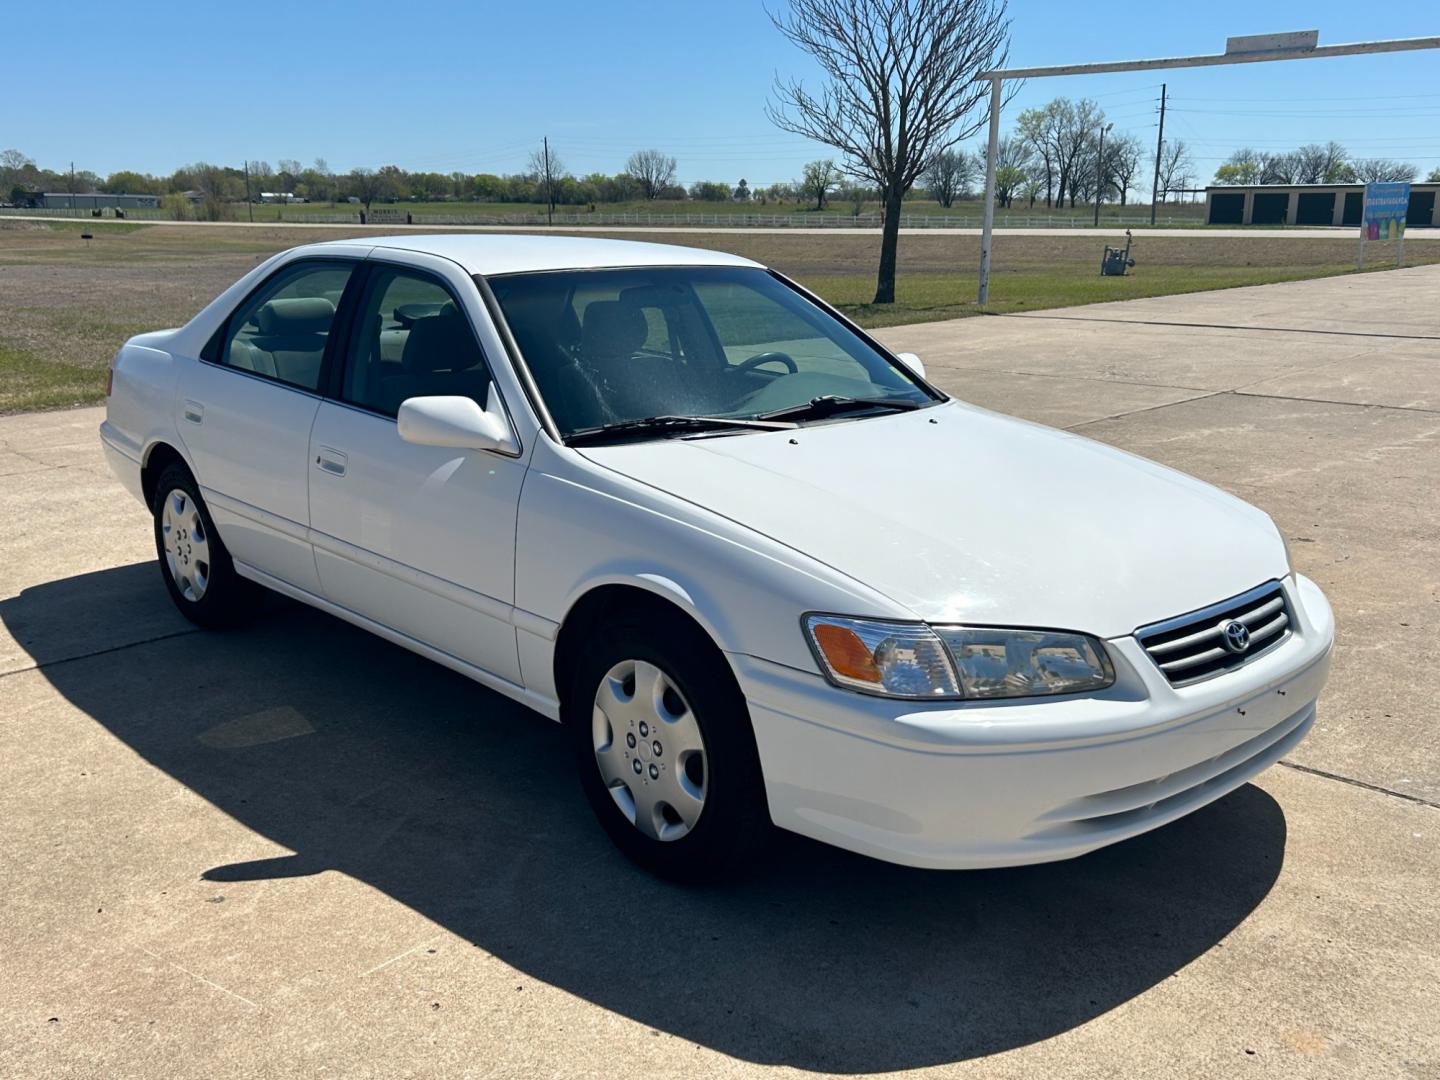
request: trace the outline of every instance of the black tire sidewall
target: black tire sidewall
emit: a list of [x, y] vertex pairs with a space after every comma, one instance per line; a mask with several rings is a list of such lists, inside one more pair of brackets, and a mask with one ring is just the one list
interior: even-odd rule
[[[712, 881], [737, 871], [747, 856], [757, 855], [769, 830], [769, 816], [748, 708], [722, 656], [700, 629], [680, 620], [617, 621], [601, 627], [582, 648], [569, 681], [564, 719], [573, 741], [581, 785], [599, 821], [616, 845], [635, 862], [658, 875], [681, 881]], [[643, 834], [623, 814], [604, 785], [594, 753], [592, 726], [594, 699], [601, 680], [615, 664], [625, 660], [642, 660], [656, 665], [674, 682], [692, 711], [705, 746], [707, 776], [705, 805], [693, 829], [675, 841], [658, 841]]]

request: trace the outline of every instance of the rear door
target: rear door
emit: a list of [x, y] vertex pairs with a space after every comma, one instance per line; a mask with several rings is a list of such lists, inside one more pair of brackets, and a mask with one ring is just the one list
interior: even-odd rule
[[220, 534], [235, 560], [308, 592], [320, 593], [319, 579], [308, 537], [309, 436], [319, 405], [323, 377], [335, 346], [337, 318], [357, 261], [328, 259], [295, 261], [280, 268], [240, 304], [197, 363], [186, 367], [177, 404], [177, 426]]
[[412, 445], [400, 439], [394, 417], [404, 399], [430, 395], [465, 395], [485, 406], [490, 394], [499, 392], [475, 330], [485, 317], [474, 283], [448, 261], [424, 254], [395, 252], [369, 264], [363, 288], [358, 290], [344, 364], [315, 418], [309, 451], [311, 538], [325, 596], [333, 602], [512, 683], [522, 682], [513, 623], [515, 520], [526, 464], [518, 454]]

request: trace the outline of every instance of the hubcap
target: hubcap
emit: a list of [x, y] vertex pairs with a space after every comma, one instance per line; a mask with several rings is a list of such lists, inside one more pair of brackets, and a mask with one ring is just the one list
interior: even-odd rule
[[704, 805], [708, 784], [708, 767], [703, 739], [688, 702], [661, 668], [645, 661], [627, 660], [614, 665], [601, 681], [596, 693], [592, 717], [593, 746], [600, 773], [616, 805], [642, 833], [657, 840], [671, 841], [684, 837], [696, 824]]
[[187, 601], [196, 602], [203, 598], [208, 586], [211, 566], [207, 532], [196, 505], [187, 492], [177, 488], [170, 491], [164, 498], [161, 517], [161, 530], [167, 570], [178, 590]]

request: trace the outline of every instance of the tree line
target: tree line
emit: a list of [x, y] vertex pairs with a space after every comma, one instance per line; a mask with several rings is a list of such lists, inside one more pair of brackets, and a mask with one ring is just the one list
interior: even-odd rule
[[104, 177], [90, 170], [61, 171], [41, 168], [19, 150], [0, 151], [0, 199], [22, 204], [31, 193], [71, 193], [154, 194], [167, 202], [191, 206], [199, 216], [225, 217], [225, 205], [258, 200], [263, 192], [330, 204], [354, 199], [368, 208], [376, 202], [477, 202], [580, 206], [654, 200], [732, 201], [759, 205], [814, 202], [819, 209], [829, 206], [837, 195], [856, 203], [856, 213], [876, 192], [845, 179], [832, 161], [809, 163], [798, 179], [752, 188], [748, 181], [696, 181], [684, 187], [676, 181], [677, 159], [658, 150], [636, 151], [620, 173], [574, 176], [556, 153], [535, 151], [525, 171], [509, 174], [409, 171], [394, 165], [335, 173], [321, 157], [308, 166], [282, 158], [275, 167], [260, 159], [241, 167], [200, 162], [185, 165], [166, 176], [121, 169]]
[[[1263, 152], [1250, 147], [1237, 148], [1216, 171], [1213, 182], [1218, 185], [1317, 184], [1335, 184], [1414, 181], [1421, 171], [1412, 163], [1383, 157], [1353, 158], [1342, 144], [1333, 140], [1323, 144], [1308, 144], [1288, 152]], [[1440, 181], [1440, 167], [1429, 173], [1428, 181]]]

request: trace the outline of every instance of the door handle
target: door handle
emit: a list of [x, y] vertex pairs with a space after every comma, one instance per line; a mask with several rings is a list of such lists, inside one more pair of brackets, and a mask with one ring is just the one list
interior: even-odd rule
[[319, 447], [317, 451], [315, 461], [316, 466], [323, 471], [336, 476], [344, 476], [347, 468], [348, 458], [343, 452], [327, 447]]
[[183, 404], [183, 415], [185, 420], [196, 424], [203, 423], [204, 408], [203, 404], [190, 399], [186, 399]]

